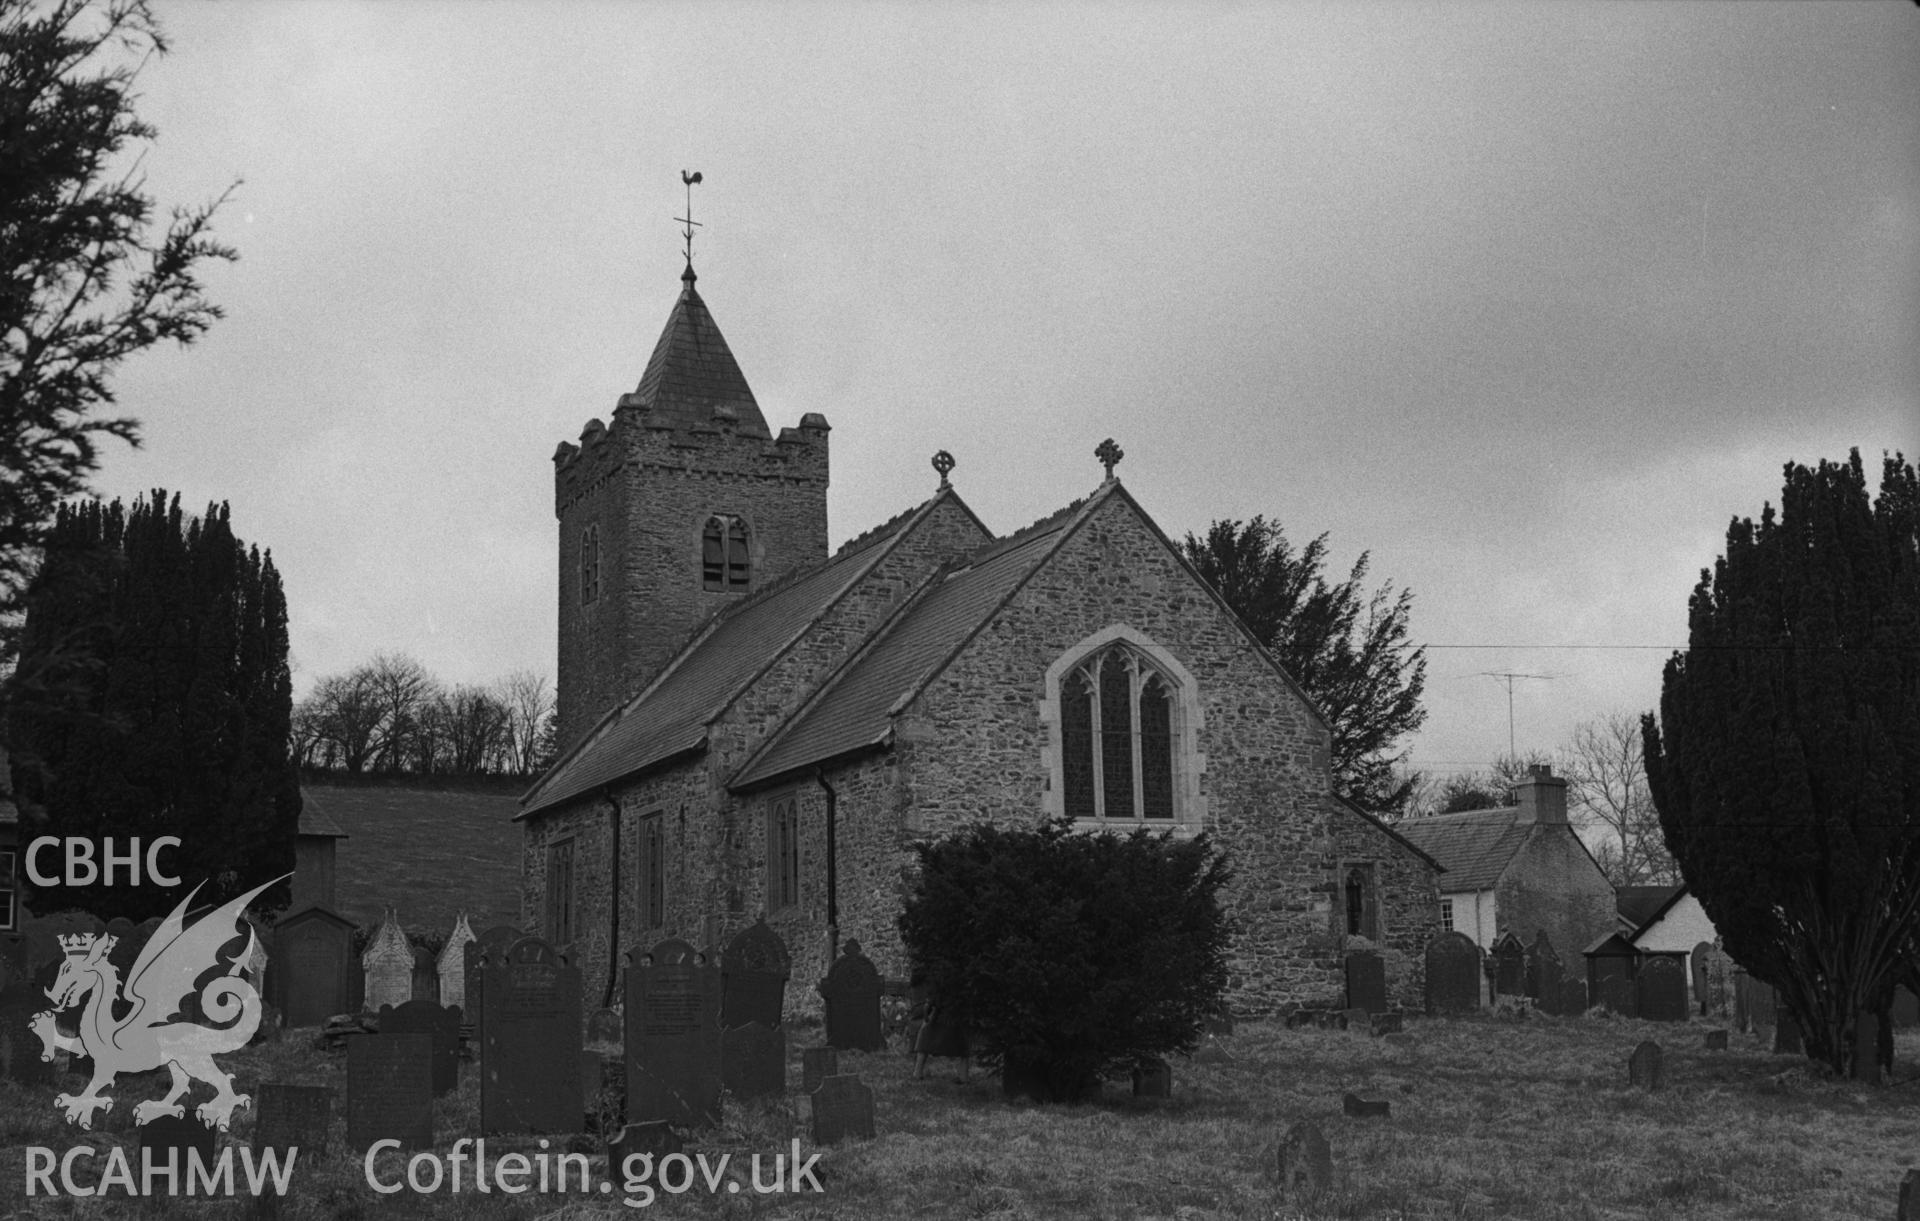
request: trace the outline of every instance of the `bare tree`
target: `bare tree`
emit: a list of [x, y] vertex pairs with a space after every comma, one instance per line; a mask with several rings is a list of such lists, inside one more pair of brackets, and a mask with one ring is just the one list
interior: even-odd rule
[[541, 758], [543, 729], [554, 708], [553, 694], [545, 677], [532, 671], [519, 670], [496, 682], [494, 693], [506, 716], [505, 731], [513, 758], [509, 769], [521, 775], [532, 775], [538, 768]]
[[1646, 778], [1641, 727], [1635, 716], [1617, 711], [1580, 724], [1561, 753], [1561, 766], [1569, 784], [1569, 812], [1593, 845], [1595, 856], [1616, 886], [1678, 882], [1678, 871], [1665, 843]]
[[320, 680], [311, 696], [303, 702], [297, 715], [313, 724], [316, 744], [313, 752], [316, 762], [323, 766], [336, 766], [355, 774], [364, 771], [374, 756], [383, 719], [383, 714], [365, 666], [345, 674], [329, 676]]
[[498, 746], [506, 734], [507, 710], [490, 691], [477, 685], [460, 685], [439, 695], [433, 703], [431, 719], [440, 748], [439, 759], [445, 770], [457, 775], [475, 775], [484, 772], [499, 756]]
[[439, 688], [438, 680], [411, 656], [403, 653], [379, 652], [371, 662], [354, 673], [363, 674], [380, 714], [379, 728], [374, 746], [374, 767], [382, 771], [402, 771], [419, 762], [425, 714]]

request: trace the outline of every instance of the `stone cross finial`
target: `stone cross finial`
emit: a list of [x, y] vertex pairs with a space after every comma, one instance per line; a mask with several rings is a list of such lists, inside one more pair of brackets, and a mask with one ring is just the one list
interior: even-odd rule
[[955, 460], [949, 452], [943, 449], [936, 452], [931, 459], [931, 464], [940, 477], [940, 485], [943, 489], [949, 485], [948, 475], [955, 466]]
[[1110, 480], [1113, 476], [1113, 469], [1123, 457], [1124, 453], [1111, 437], [1102, 441], [1096, 448], [1095, 455], [1102, 462], [1106, 469], [1106, 477]]

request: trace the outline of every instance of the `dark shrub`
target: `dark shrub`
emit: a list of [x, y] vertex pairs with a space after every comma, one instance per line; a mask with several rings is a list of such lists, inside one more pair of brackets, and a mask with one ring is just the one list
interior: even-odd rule
[[975, 825], [916, 849], [920, 868], [899, 921], [904, 941], [936, 1004], [963, 1016], [988, 1067], [1000, 1066], [1008, 1091], [1057, 1102], [1082, 1098], [1097, 1090], [1100, 1078], [1142, 1067], [1153, 1057], [1194, 1049], [1225, 988], [1229, 923], [1216, 898], [1229, 870], [1204, 833], [1185, 843], [1140, 829], [1127, 836], [1075, 833], [1064, 818], [1028, 830]]

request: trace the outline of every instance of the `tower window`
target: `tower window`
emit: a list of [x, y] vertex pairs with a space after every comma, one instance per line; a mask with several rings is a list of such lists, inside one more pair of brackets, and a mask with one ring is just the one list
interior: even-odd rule
[[596, 522], [587, 526], [583, 532], [580, 550], [580, 597], [583, 604], [593, 602], [600, 594], [600, 542], [598, 526]]
[[748, 588], [750, 580], [749, 535], [746, 522], [741, 518], [716, 514], [707, 520], [702, 539], [702, 571], [703, 587], [710, 591], [742, 592]]

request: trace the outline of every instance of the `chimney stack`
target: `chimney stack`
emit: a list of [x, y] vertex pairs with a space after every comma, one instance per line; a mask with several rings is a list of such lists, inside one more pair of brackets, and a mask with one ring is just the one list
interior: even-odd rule
[[1552, 774], [1551, 765], [1533, 764], [1528, 767], [1528, 777], [1512, 789], [1518, 801], [1514, 825], [1567, 825], [1567, 781]]

